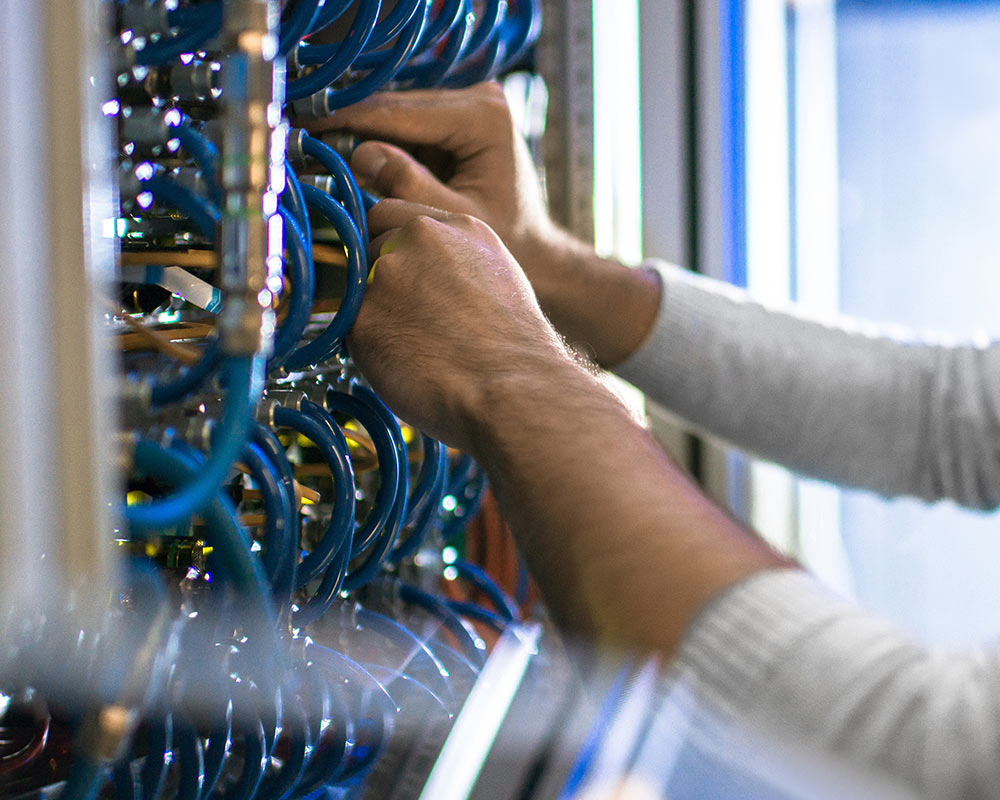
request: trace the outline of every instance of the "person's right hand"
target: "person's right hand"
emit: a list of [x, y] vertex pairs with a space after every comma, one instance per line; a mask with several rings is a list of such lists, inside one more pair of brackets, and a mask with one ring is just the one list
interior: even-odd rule
[[337, 110], [332, 117], [307, 125], [311, 132], [346, 129], [364, 137], [373, 137], [411, 147], [428, 147], [441, 151], [453, 161], [453, 170], [444, 183], [408, 152], [385, 141], [367, 141], [356, 147], [350, 166], [363, 186], [382, 195], [415, 202], [450, 212], [477, 216], [495, 230], [527, 274], [543, 307], [565, 280], [563, 260], [553, 253], [568, 237], [556, 228], [547, 214], [538, 179], [525, 144], [514, 123], [500, 86], [492, 82], [457, 90], [419, 90], [379, 94], [353, 106]]

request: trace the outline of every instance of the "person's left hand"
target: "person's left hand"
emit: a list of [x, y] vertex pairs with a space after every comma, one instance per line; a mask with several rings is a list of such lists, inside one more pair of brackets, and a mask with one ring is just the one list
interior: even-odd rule
[[475, 451], [471, 433], [508, 391], [516, 391], [527, 370], [543, 370], [573, 360], [541, 312], [529, 282], [498, 236], [484, 223], [471, 216], [448, 213], [404, 201], [387, 199], [374, 206], [369, 215], [373, 252], [380, 252], [360, 313], [347, 341], [351, 355], [374, 388], [400, 418], [453, 446]]

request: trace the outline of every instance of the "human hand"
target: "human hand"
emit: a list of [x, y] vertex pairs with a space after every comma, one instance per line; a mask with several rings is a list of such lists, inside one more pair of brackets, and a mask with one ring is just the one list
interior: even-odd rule
[[368, 223], [373, 236], [372, 252], [380, 252], [365, 299], [347, 343], [352, 357], [378, 393], [400, 418], [453, 446], [475, 453], [475, 429], [503, 399], [503, 392], [515, 391], [532, 371], [545, 377], [553, 367], [576, 367], [557, 334], [543, 316], [528, 281], [497, 235], [479, 219], [389, 198], [371, 208]]
[[357, 146], [350, 165], [363, 186], [385, 196], [408, 200], [453, 213], [467, 214], [483, 220], [499, 235], [528, 276], [544, 308], [565, 282], [565, 260], [554, 255], [570, 238], [550, 221], [528, 149], [515, 126], [501, 87], [493, 82], [458, 90], [424, 90], [384, 93], [347, 108], [337, 110], [332, 117], [307, 126], [312, 133], [334, 129], [348, 129], [360, 135], [376, 137], [411, 147], [431, 147], [451, 158], [451, 171], [444, 182], [405, 150], [385, 142], [369, 141]]

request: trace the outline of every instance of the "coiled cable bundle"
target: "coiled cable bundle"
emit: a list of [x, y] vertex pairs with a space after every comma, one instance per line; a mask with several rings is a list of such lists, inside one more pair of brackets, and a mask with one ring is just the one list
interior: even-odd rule
[[[122, 264], [118, 296], [108, 300], [108, 319], [124, 351], [121, 400], [127, 489], [117, 541], [126, 567], [96, 630], [82, 632], [58, 615], [3, 630], [5, 645], [0, 661], [0, 796], [27, 797], [65, 782], [60, 798], [279, 800], [308, 797], [333, 785], [350, 794], [420, 761], [419, 748], [439, 747], [486, 659], [490, 631], [517, 620], [518, 612], [488, 576], [441, 554], [474, 514], [486, 480], [474, 462], [398, 421], [352, 365], [343, 344], [361, 305], [370, 268], [366, 202], [341, 152], [280, 120], [284, 103], [325, 113], [388, 87], [451, 86], [489, 78], [516, 62], [538, 34], [538, 0], [289, 0], [281, 9], [275, 0], [108, 0], [114, 8], [117, 94], [103, 108], [118, 123], [120, 210], [113, 222]], [[465, 599], [442, 590], [458, 567], [472, 590]], [[282, 94], [282, 56], [289, 66]]]

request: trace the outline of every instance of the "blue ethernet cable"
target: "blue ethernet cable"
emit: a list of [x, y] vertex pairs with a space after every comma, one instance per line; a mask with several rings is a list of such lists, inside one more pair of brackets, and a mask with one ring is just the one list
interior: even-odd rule
[[509, 621], [518, 621], [520, 617], [519, 609], [488, 573], [480, 567], [463, 559], [457, 559], [451, 565], [457, 572], [460, 577], [469, 582], [489, 599], [499, 616]]
[[454, 611], [460, 615], [468, 618], [471, 620], [485, 624], [492, 628], [496, 633], [502, 633], [509, 623], [509, 621], [494, 613], [476, 604], [466, 602], [451, 600], [447, 600], [447, 605]]
[[345, 542], [349, 542], [354, 530], [355, 506], [355, 485], [353, 468], [348, 453], [347, 443], [340, 429], [334, 424], [326, 424], [314, 410], [306, 411], [307, 407], [319, 409], [308, 401], [303, 401], [299, 410], [277, 405], [273, 408], [273, 419], [276, 426], [289, 428], [306, 437], [318, 448], [332, 475], [334, 487], [333, 510], [322, 537], [314, 549], [303, 557], [297, 569], [296, 588], [301, 588], [325, 571], [331, 560]]
[[422, 608], [440, 621], [445, 629], [452, 634], [459, 643], [466, 658], [472, 664], [481, 668], [485, 663], [486, 657], [485, 647], [479, 637], [473, 635], [456, 612], [449, 608], [445, 601], [409, 584], [399, 583], [398, 588], [400, 598], [405, 602]]
[[143, 798], [157, 798], [165, 785], [173, 742], [173, 720], [169, 713], [163, 712], [162, 718], [147, 719], [145, 727], [146, 747], [140, 749], [147, 753], [139, 773], [139, 781], [140, 793]]
[[144, 504], [124, 507], [124, 516], [133, 531], [161, 530], [185, 522], [211, 502], [241, 452], [249, 434], [254, 408], [261, 393], [263, 366], [262, 358], [248, 357], [227, 357], [224, 366], [224, 374], [226, 381], [226, 404], [217, 431], [213, 431], [211, 456], [195, 475], [186, 475], [179, 483], [179, 488], [166, 497]]
[[433, 523], [435, 514], [441, 500], [447, 466], [447, 449], [438, 441], [426, 435], [422, 435], [423, 458], [414, 489], [408, 501], [408, 514], [404, 524], [412, 529], [408, 536], [397, 544], [390, 555], [390, 564], [397, 564], [416, 553]]
[[[239, 622], [255, 633], [247, 642], [254, 655], [254, 680], [262, 695], [267, 696], [278, 672], [279, 664], [279, 642], [274, 624], [275, 616], [261, 565], [251, 552], [249, 541], [237, 520], [235, 507], [227, 495], [218, 490], [209, 503], [199, 511], [206, 524], [206, 539], [213, 548], [209, 561], [210, 569], [234, 590], [241, 604], [238, 608]], [[189, 480], [203, 467], [196, 450], [178, 442], [170, 450], [145, 439], [136, 444], [134, 459], [137, 471], [176, 485]], [[214, 748], [210, 747], [206, 754], [206, 775], [218, 765], [218, 742]]]
[[374, 507], [362, 527], [356, 532], [350, 556], [352, 558], [367, 554], [362, 564], [348, 573], [343, 582], [343, 587], [348, 590], [356, 588], [376, 577], [385, 562], [397, 538], [405, 516], [409, 480], [405, 446], [398, 422], [375, 393], [363, 385], [352, 383], [348, 392], [332, 387], [328, 389], [324, 405], [329, 412], [345, 414], [355, 419], [365, 427], [375, 444], [379, 462], [380, 482], [374, 501]]
[[302, 185], [302, 191], [308, 205], [316, 209], [334, 226], [344, 245], [347, 253], [347, 272], [345, 292], [338, 310], [327, 327], [314, 339], [299, 347], [287, 356], [283, 366], [293, 372], [325, 362], [339, 350], [359, 311], [363, 297], [368, 266], [362, 262], [362, 255], [365, 251], [360, 235], [349, 213], [326, 193], [312, 186]]
[[205, 779], [204, 770], [204, 748], [201, 740], [190, 721], [174, 714], [174, 735], [173, 758], [178, 774], [176, 793], [176, 800], [200, 800], [202, 788]]
[[504, 43], [505, 56], [497, 72], [504, 72], [512, 68], [522, 59], [529, 48], [536, 42], [541, 31], [542, 19], [542, 7], [541, 0], [520, 0], [508, 6], [506, 16], [501, 32]]
[[318, 16], [320, 5], [320, 0], [296, 0], [291, 10], [281, 22], [280, 27], [278, 52], [285, 56], [312, 27], [314, 20]]
[[[201, 19], [191, 19], [194, 24], [173, 36], [165, 36], [157, 41], [148, 44], [136, 53], [136, 63], [142, 66], [161, 66], [178, 58], [183, 54], [197, 51], [199, 47], [219, 34], [222, 24], [222, 1], [205, 4], [206, 11]], [[189, 20], [194, 16], [191, 11], [185, 10]], [[168, 15], [168, 22], [172, 21]]]
[[487, 0], [481, 16], [478, 20], [467, 47], [466, 55], [470, 59], [474, 58], [482, 52], [489, 43], [499, 37], [500, 29], [507, 10], [507, 0]]
[[204, 237], [214, 240], [216, 227], [220, 217], [218, 209], [210, 202], [184, 186], [175, 182], [158, 172], [140, 184], [143, 190], [150, 192], [157, 203], [161, 205], [174, 208], [189, 217]]
[[309, 322], [315, 293], [315, 276], [311, 253], [307, 251], [305, 237], [293, 214], [282, 200], [279, 209], [285, 229], [284, 243], [291, 257], [285, 260], [286, 275], [289, 279], [288, 311], [276, 331], [271, 355], [268, 361], [268, 372], [279, 366], [284, 358], [298, 345]]
[[300, 703], [290, 697], [283, 698], [281, 725], [283, 733], [289, 733], [288, 754], [282, 761], [280, 768], [264, 775], [256, 794], [255, 800], [285, 800], [290, 797], [303, 776], [313, 749], [313, 743], [306, 714]]
[[171, 127], [172, 135], [178, 139], [182, 148], [189, 153], [202, 173], [206, 184], [212, 195], [212, 201], [218, 206], [222, 201], [222, 190], [217, 180], [216, 169], [218, 158], [218, 152], [214, 144], [205, 136], [193, 127], [193, 121], [183, 114], [178, 124]]
[[376, 26], [381, 5], [380, 0], [361, 0], [354, 23], [341, 42], [333, 44], [300, 45], [296, 56], [302, 65], [319, 64], [315, 70], [288, 81], [285, 90], [286, 101], [291, 102], [310, 96], [327, 88], [348, 70], [365, 48]]
[[439, 85], [446, 88], [459, 88], [492, 79], [499, 69], [506, 55], [504, 39], [500, 36], [498, 30], [498, 35], [490, 39], [479, 55], [465, 59], [462, 64], [442, 80]]
[[[426, 18], [427, 6], [421, 3], [390, 49], [384, 52], [378, 51], [372, 55], [372, 60], [375, 64], [366, 75], [357, 81], [341, 89], [327, 89], [324, 98], [324, 105], [330, 111], [359, 102], [383, 88], [394, 77], [407, 61], [419, 43]], [[363, 53], [355, 61], [355, 66], [361, 69], [367, 55]]]
[[367, 242], [368, 229], [365, 205], [361, 192], [353, 175], [343, 158], [333, 149], [318, 139], [303, 133], [301, 141], [303, 154], [313, 158], [332, 176], [339, 196], [335, 198], [341, 203], [350, 214], [361, 237], [362, 245], [362, 263], [367, 265], [369, 261]]
[[[414, 88], [432, 87], [437, 85], [454, 69], [461, 59], [470, 39], [472, 27], [470, 14], [466, 14], [446, 35], [443, 46], [440, 51], [412, 60], [397, 73], [396, 80], [409, 85]], [[470, 0], [463, 0], [459, 10], [467, 6]]]
[[318, 31], [331, 24], [341, 17], [351, 6], [355, 0], [327, 0], [313, 21], [312, 32]]
[[399, 652], [406, 654], [406, 669], [408, 673], [434, 687], [435, 693], [445, 701], [453, 704], [456, 700], [453, 689], [448, 680], [448, 672], [438, 658], [424, 642], [404, 626], [387, 616], [365, 608], [358, 608], [354, 614], [359, 631], [369, 631], [383, 638], [397, 648]]
[[368, 47], [371, 51], [377, 50], [383, 47], [396, 37], [402, 34], [407, 24], [422, 11], [425, 13], [430, 0], [397, 0], [391, 10], [378, 25], [370, 39]]
[[285, 165], [286, 186], [281, 196], [281, 200], [293, 214], [301, 232], [304, 236], [307, 251], [311, 257], [312, 238], [307, 208], [301, 190], [301, 185], [294, 170], [286, 158]]
[[290, 499], [290, 515], [287, 521], [288, 528], [291, 533], [289, 548], [286, 558], [280, 565], [281, 586], [297, 587], [296, 578], [299, 556], [300, 528], [294, 472], [285, 450], [277, 436], [268, 427], [256, 422], [252, 428], [251, 439], [260, 449], [278, 475], [285, 492]]
[[263, 543], [262, 564], [279, 610], [288, 607], [294, 587], [291, 578], [291, 566], [298, 550], [298, 532], [291, 522], [293, 511], [294, 495], [289, 495], [278, 470], [259, 446], [251, 441], [246, 444], [241, 457], [263, 498], [266, 521]]
[[416, 48], [414, 56], [421, 56], [436, 47], [450, 34], [460, 27], [472, 27], [466, 24], [471, 9], [469, 0], [444, 0], [437, 11], [428, 21], [420, 45]]
[[337, 651], [309, 642], [305, 649], [305, 656], [320, 665], [341, 683], [354, 684], [358, 690], [351, 696], [351, 700], [361, 703], [352, 716], [354, 745], [337, 775], [336, 781], [357, 780], [368, 774], [384, 752], [393, 729], [397, 708], [390, 695], [374, 676], [358, 664]]

